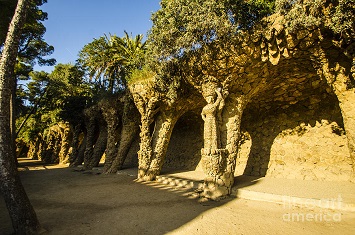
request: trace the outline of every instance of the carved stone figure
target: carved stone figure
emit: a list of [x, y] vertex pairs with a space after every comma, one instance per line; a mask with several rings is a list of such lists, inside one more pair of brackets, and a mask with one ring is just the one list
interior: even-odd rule
[[[215, 151], [220, 147], [219, 144], [220, 141], [219, 134], [220, 113], [224, 105], [223, 99], [220, 88], [214, 89], [214, 94], [210, 92], [205, 98], [208, 104], [203, 108], [201, 115], [204, 122], [204, 154], [208, 155], [211, 154], [215, 154]], [[217, 98], [216, 96], [217, 93]]]

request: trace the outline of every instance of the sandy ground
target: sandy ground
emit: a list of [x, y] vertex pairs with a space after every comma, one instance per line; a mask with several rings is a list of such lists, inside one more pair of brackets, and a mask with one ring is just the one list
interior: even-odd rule
[[[171, 187], [154, 182], [148, 183], [140, 183], [135, 181], [135, 177], [131, 174], [104, 175], [94, 171], [88, 173], [78, 172], [64, 166], [44, 166], [26, 162], [26, 167], [21, 168], [21, 178], [43, 227], [51, 234], [193, 234], [343, 234], [355, 234], [355, 212], [350, 212], [316, 208], [285, 207], [278, 204], [231, 198], [225, 199], [218, 202], [201, 200], [195, 197], [195, 193], [189, 189]], [[3, 200], [0, 196], [0, 234], [8, 235], [12, 233], [11, 223]]]

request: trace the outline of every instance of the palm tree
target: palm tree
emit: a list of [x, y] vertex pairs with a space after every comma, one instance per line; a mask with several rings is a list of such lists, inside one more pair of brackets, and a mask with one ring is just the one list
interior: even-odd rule
[[112, 93], [116, 90], [125, 90], [127, 81], [126, 80], [127, 76], [135, 69], [142, 67], [144, 62], [144, 56], [146, 49], [146, 43], [142, 42], [143, 35], [138, 35], [134, 38], [130, 37], [126, 31], [124, 37], [121, 38], [115, 35], [105, 35], [84, 46], [84, 48], [80, 51], [79, 56], [78, 63], [88, 70], [90, 79], [95, 78], [103, 88], [107, 88], [110, 93]]

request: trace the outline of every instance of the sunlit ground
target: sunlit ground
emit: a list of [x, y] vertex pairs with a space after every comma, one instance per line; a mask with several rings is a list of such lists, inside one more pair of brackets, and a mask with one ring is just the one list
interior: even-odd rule
[[[117, 174], [111, 175], [100, 174], [100, 168], [87, 172], [76, 171], [65, 166], [43, 165], [36, 165], [34, 161], [28, 161], [28, 164], [20, 163], [24, 170], [20, 172], [23, 183], [42, 225], [52, 234], [313, 234], [355, 234], [355, 213], [348, 211], [310, 207], [278, 204], [274, 203], [249, 200], [232, 197], [219, 201], [210, 201], [199, 198], [195, 190], [199, 183], [200, 173], [187, 172], [184, 179], [184, 172], [174, 173], [169, 176], [162, 176], [158, 182], [136, 182], [136, 169], [125, 169]], [[12, 230], [10, 220], [4, 202], [0, 199], [0, 234], [10, 234]], [[260, 183], [254, 181], [255, 187]]]

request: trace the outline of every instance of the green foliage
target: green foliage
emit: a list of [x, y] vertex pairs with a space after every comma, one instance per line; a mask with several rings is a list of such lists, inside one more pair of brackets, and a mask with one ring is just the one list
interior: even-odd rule
[[91, 99], [92, 95], [90, 84], [86, 83], [84, 80], [84, 72], [77, 67], [73, 65], [67, 64], [58, 64], [53, 72], [49, 76], [49, 81], [47, 85], [47, 89], [45, 98], [48, 103], [47, 106], [51, 107], [52, 110], [58, 110], [58, 117], [60, 120], [74, 124], [80, 122], [82, 119], [82, 112]]
[[[48, 1], [44, 0], [33, 0], [31, 2], [26, 21], [22, 30], [20, 39], [16, 65], [15, 66], [15, 75], [17, 80], [28, 80], [30, 72], [33, 70], [33, 66], [37, 63], [40, 65], [53, 65], [56, 63], [55, 59], [45, 57], [53, 53], [54, 48], [46, 43], [43, 38], [46, 30], [42, 22], [47, 20], [47, 14], [38, 8]], [[6, 37], [7, 30], [17, 3], [17, 1], [9, 0], [0, 0], [0, 53]], [[14, 117], [18, 117], [26, 111], [25, 102], [25, 96], [16, 96], [14, 111], [15, 110]], [[20, 90], [24, 87], [17, 87], [17, 94], [21, 93]]]
[[51, 66], [55, 64], [57, 60], [50, 58], [51, 59], [44, 58], [47, 56], [52, 54], [54, 50], [53, 46], [49, 45], [44, 41], [43, 37], [46, 31], [46, 29], [42, 22], [48, 19], [48, 14], [37, 7], [48, 1], [33, 1], [31, 9], [28, 14], [26, 23], [22, 31], [22, 35], [20, 43], [19, 52], [18, 56], [21, 62], [33, 66], [36, 62], [40, 65], [47, 65]]
[[263, 18], [273, 13], [275, 8], [275, 0], [241, 0], [239, 1], [232, 0], [228, 1], [229, 12], [233, 14], [233, 21], [236, 22], [239, 29], [249, 29], [252, 27]]
[[338, 4], [332, 14], [331, 28], [335, 33], [340, 34], [345, 34], [354, 39], [355, 35], [354, 31], [355, 29], [355, 22], [354, 18], [355, 14], [355, 0], [339, 0]]
[[173, 101], [183, 92], [185, 83], [184, 79], [193, 78], [197, 83], [201, 83], [202, 74], [204, 74], [218, 58], [222, 51], [225, 52], [232, 46], [238, 46], [238, 38], [240, 34], [246, 31], [252, 31], [255, 25], [264, 17], [274, 12], [274, 0], [191, 0], [177, 0], [175, 1], [161, 0], [161, 9], [152, 15], [153, 25], [148, 35], [148, 58], [147, 63], [150, 69], [158, 74], [156, 77], [156, 87], [168, 98]]
[[314, 28], [319, 26], [322, 22], [322, 14], [323, 0], [306, 1], [298, 0], [278, 0], [276, 3], [276, 10], [282, 13], [287, 15], [286, 23], [289, 29], [293, 31], [300, 29], [300, 27], [310, 28]]
[[196, 51], [212, 43], [231, 43], [241, 30], [250, 30], [256, 22], [265, 16], [271, 14], [274, 8], [274, 0], [254, 0], [250, 1], [238, 0], [179, 0], [175, 1], [161, 0], [161, 9], [152, 15], [153, 26], [149, 33], [150, 53], [154, 61], [160, 61], [169, 60], [173, 58], [179, 58], [191, 51]]
[[17, 3], [17, 1], [9, 0], [0, 0], [0, 45], [0, 52], [2, 48], [5, 41], [6, 35], [8, 31], [9, 25], [10, 22], [13, 16]]
[[332, 31], [333, 33], [338, 35], [349, 42], [355, 37], [355, 26], [354, 22], [355, 8], [355, 0], [283, 0], [277, 0], [275, 9], [286, 16], [286, 24], [291, 31], [296, 31], [303, 28], [309, 28], [307, 29], [317, 28], [328, 29]]
[[[37, 120], [38, 117], [33, 116], [29, 118], [26, 123], [26, 126], [22, 129], [17, 138], [22, 140], [23, 142], [28, 143], [35, 140], [44, 129], [46, 129], [45, 125], [48, 123], [43, 123]], [[16, 128], [18, 129], [20, 125], [25, 119], [26, 117], [24, 116], [22, 116], [16, 120]]]
[[156, 73], [149, 69], [150, 68], [144, 67], [141, 69], [137, 69], [133, 70], [129, 77], [128, 78], [128, 84], [132, 84], [141, 82], [150, 81], [156, 76]]
[[146, 48], [146, 44], [142, 42], [143, 36], [138, 34], [135, 38], [130, 37], [125, 31], [125, 36], [121, 38], [115, 35], [103, 36], [84, 46], [84, 48], [80, 51], [79, 56], [78, 63], [89, 72], [89, 77], [97, 79], [100, 85], [111, 93], [125, 89], [127, 82], [127, 78], [134, 69], [139, 69], [143, 67]]
[[[84, 72], [76, 66], [68, 64], [58, 64], [51, 74], [44, 72], [34, 72], [30, 73], [32, 80], [27, 84], [28, 89], [27, 93], [28, 101], [31, 106], [35, 111], [27, 122], [25, 126], [20, 133], [19, 138], [22, 138], [26, 142], [31, 141], [51, 126], [59, 122], [68, 122], [73, 125], [75, 125], [83, 121], [83, 111], [91, 101], [93, 96], [90, 84], [86, 83], [84, 79]], [[24, 120], [25, 114], [17, 122], [17, 127]]]
[[[22, 68], [29, 67], [24, 70], [17, 70], [16, 74], [21, 75], [28, 76], [28, 71], [31, 70], [34, 64], [37, 63], [40, 65], [53, 65], [56, 63], [55, 59], [50, 58], [50, 59], [44, 58], [47, 56], [52, 54], [54, 50], [53, 46], [48, 45], [44, 40], [43, 37], [46, 31], [46, 29], [42, 22], [47, 20], [47, 13], [43, 12], [39, 7], [48, 1], [44, 0], [32, 0], [30, 7], [27, 17], [26, 22], [23, 28], [19, 44], [18, 57], [18, 63], [24, 64], [20, 67]], [[0, 14], [1, 18], [0, 25], [0, 52], [4, 43], [9, 23], [10, 23], [14, 9], [15, 9], [17, 1], [7, 0], [0, 0]]]
[[226, 10], [225, 1], [180, 0], [176, 1], [161, 0], [161, 9], [154, 13], [152, 17], [153, 25], [148, 36], [150, 45], [151, 52], [155, 60], [164, 60], [174, 58], [178, 58], [190, 51], [198, 49], [214, 40], [218, 40], [226, 35], [232, 34], [235, 29]]

